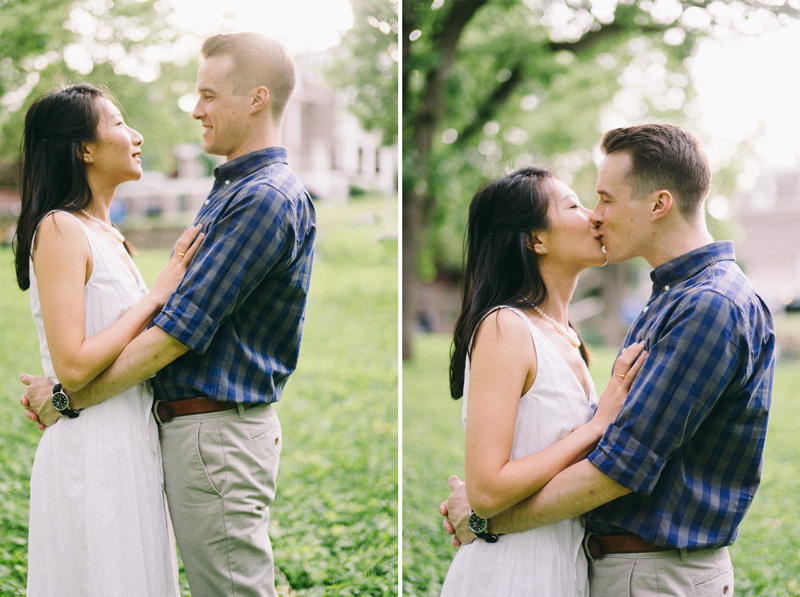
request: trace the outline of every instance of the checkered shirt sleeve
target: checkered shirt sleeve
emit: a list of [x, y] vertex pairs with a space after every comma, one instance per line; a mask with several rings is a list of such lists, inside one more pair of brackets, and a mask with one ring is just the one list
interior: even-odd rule
[[[647, 494], [653, 490], [666, 463], [700, 428], [719, 399], [733, 388], [727, 388], [729, 381], [748, 377], [735, 374], [747, 367], [747, 359], [740, 349], [748, 345], [742, 334], [742, 314], [729, 299], [713, 291], [702, 291], [683, 298], [665, 318], [666, 324], [653, 343], [647, 346], [648, 356], [615, 423], [610, 426], [590, 459], [601, 471], [633, 492]], [[738, 449], [734, 446], [717, 456], [722, 459], [736, 459]]]

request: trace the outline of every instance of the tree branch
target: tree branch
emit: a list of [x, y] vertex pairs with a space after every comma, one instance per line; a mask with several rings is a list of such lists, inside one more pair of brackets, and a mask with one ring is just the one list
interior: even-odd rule
[[458, 135], [457, 140], [459, 146], [463, 146], [477, 133], [481, 130], [484, 123], [490, 120], [499, 107], [505, 103], [509, 98], [518, 85], [524, 81], [524, 66], [521, 60], [511, 70], [511, 76], [495, 88], [481, 103], [477, 108], [475, 117], [464, 128]]
[[438, 32], [432, 36], [431, 47], [438, 48], [441, 54], [441, 59], [438, 67], [433, 69], [427, 73], [421, 104], [414, 121], [413, 132], [414, 147], [420, 156], [427, 155], [430, 150], [434, 132], [442, 113], [445, 83], [453, 62], [459, 40], [467, 23], [488, 0], [453, 1], [451, 9]]

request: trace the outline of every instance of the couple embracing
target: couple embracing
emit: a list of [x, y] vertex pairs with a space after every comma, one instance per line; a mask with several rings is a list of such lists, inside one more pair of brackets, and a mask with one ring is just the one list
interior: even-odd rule
[[280, 399], [285, 383], [297, 364], [314, 250], [315, 214], [309, 195], [286, 164], [286, 151], [280, 144], [284, 109], [294, 87], [294, 67], [285, 49], [274, 40], [251, 32], [212, 36], [203, 45], [193, 117], [203, 125], [204, 150], [227, 158], [215, 171], [214, 187], [150, 291], [146, 287], [120, 231], [112, 225], [108, 216], [118, 184], [142, 177], [142, 136], [127, 124], [107, 93], [89, 84], [73, 85], [35, 101], [25, 120], [21, 213], [17, 227], [16, 268], [20, 288], [29, 289], [45, 377], [21, 376], [28, 387], [21, 401], [28, 417], [43, 428], [31, 475], [28, 577], [28, 596], [165, 597], [178, 594], [176, 554], [170, 528], [171, 520], [193, 596], [275, 595], [273, 558], [268, 530], [282, 443], [281, 426], [272, 404]]
[[[668, 595], [733, 595], [733, 571], [728, 551], [759, 484], [774, 368], [775, 335], [770, 312], [736, 264], [732, 242], [714, 242], [705, 224], [704, 201], [710, 187], [710, 167], [695, 138], [679, 128], [667, 125], [645, 125], [608, 131], [601, 143], [605, 156], [598, 169], [597, 204], [590, 212], [567, 185], [549, 171], [526, 167], [487, 185], [471, 201], [467, 234], [463, 302], [455, 330], [450, 372], [452, 397], [464, 397], [466, 484], [451, 476], [451, 495], [439, 510], [458, 550], [444, 584], [442, 595], [605, 597]], [[652, 294], [627, 334], [607, 387], [598, 400], [589, 375], [586, 348], [569, 324], [568, 307], [580, 273], [587, 268], [638, 256], [652, 266]]]

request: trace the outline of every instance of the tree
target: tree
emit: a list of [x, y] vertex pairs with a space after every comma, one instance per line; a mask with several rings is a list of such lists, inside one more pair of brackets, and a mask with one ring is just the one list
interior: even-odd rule
[[413, 1], [403, 3], [403, 136], [404, 142], [403, 199], [403, 357], [409, 358], [418, 304], [417, 295], [420, 278], [431, 278], [441, 271], [460, 271], [462, 237], [466, 216], [466, 203], [482, 180], [499, 175], [505, 166], [517, 167], [536, 161], [569, 176], [580, 195], [593, 196], [594, 168], [592, 153], [617, 104], [628, 104], [629, 120], [668, 118], [673, 122], [683, 122], [681, 109], [692, 93], [685, 65], [698, 39], [737, 11], [760, 16], [782, 12], [794, 15], [798, 12], [789, 6], [775, 7], [748, 0], [724, 5], [713, 1], [659, 2], [624, 0], [612, 4], [575, 0], [535, 0]]
[[147, 168], [172, 170], [171, 148], [177, 143], [197, 139], [198, 131], [189, 114], [178, 108], [178, 99], [193, 89], [199, 59], [192, 56], [174, 57], [173, 45], [179, 36], [166, 22], [169, 4], [155, 0], [114, 0], [112, 4], [90, 0], [45, 0], [41, 2], [29, 2], [25, 0], [0, 0], [0, 97], [0, 163], [0, 184], [13, 185], [16, 178], [19, 145], [25, 111], [35, 97], [60, 85], [81, 81], [104, 85], [117, 97], [130, 124], [145, 136], [143, 159]]
[[397, 121], [398, 111], [398, 41], [399, 23], [397, 9], [397, 0], [358, 0], [353, 2], [354, 24], [344, 35], [333, 64], [326, 74], [329, 83], [336, 88], [350, 90], [351, 100], [348, 108], [358, 119], [364, 130], [381, 132], [383, 145], [391, 145], [396, 142], [398, 131]]

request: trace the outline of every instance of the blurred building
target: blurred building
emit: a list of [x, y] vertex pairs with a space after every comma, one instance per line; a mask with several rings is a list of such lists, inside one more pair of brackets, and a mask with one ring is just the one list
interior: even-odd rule
[[380, 133], [364, 131], [357, 120], [347, 109], [352, 99], [347, 90], [333, 90], [322, 75], [333, 59], [333, 51], [295, 56], [297, 79], [294, 95], [287, 108], [283, 130], [283, 140], [289, 152], [289, 163], [312, 194], [331, 200], [345, 200], [352, 189], [377, 191], [392, 196], [397, 191], [398, 145], [382, 146]]
[[800, 168], [794, 169], [763, 172], [758, 178], [753, 188], [741, 195], [736, 202], [736, 215], [744, 232], [737, 244], [737, 259], [764, 299], [773, 309], [800, 297]]
[[[313, 196], [325, 201], [346, 201], [353, 193], [373, 191], [393, 197], [397, 191], [398, 161], [398, 146], [382, 146], [380, 133], [363, 131], [357, 119], [346, 110], [351, 97], [346, 91], [333, 89], [324, 79], [323, 72], [333, 59], [332, 51], [307, 54], [295, 57], [297, 77], [295, 92], [287, 107], [283, 128], [283, 144], [287, 147], [289, 164]], [[214, 183], [210, 171], [225, 158], [205, 155], [199, 142], [195, 144], [181, 144], [174, 149], [176, 164], [175, 177], [149, 170], [141, 180], [121, 185], [118, 190], [116, 221], [129, 214], [166, 214], [184, 211], [197, 211]]]

